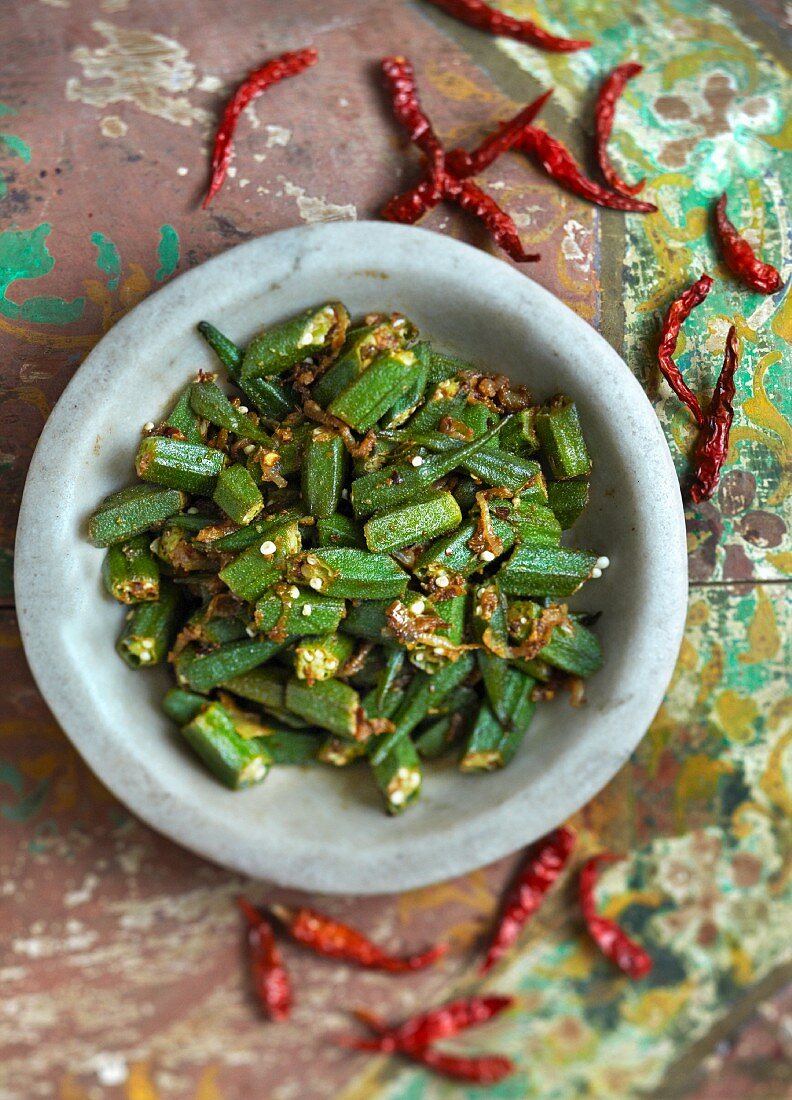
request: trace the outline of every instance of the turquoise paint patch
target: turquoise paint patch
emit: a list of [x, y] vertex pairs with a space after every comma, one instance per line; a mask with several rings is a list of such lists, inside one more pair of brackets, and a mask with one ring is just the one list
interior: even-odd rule
[[21, 796], [15, 803], [3, 802], [0, 806], [0, 814], [9, 821], [24, 822], [30, 820], [41, 808], [50, 786], [51, 780], [47, 778], [40, 780], [27, 795], [22, 796], [22, 792], [24, 788], [24, 778], [17, 768], [6, 761], [0, 765], [0, 782], [9, 786], [15, 795]]
[[46, 245], [46, 239], [52, 228], [48, 222], [29, 230], [6, 230], [0, 234], [0, 315], [12, 320], [20, 320], [51, 324], [67, 324], [79, 318], [84, 311], [85, 299], [81, 296], [69, 302], [61, 298], [48, 296], [34, 296], [19, 304], [10, 299], [7, 292], [11, 285], [18, 280], [41, 278], [51, 271], [55, 262]]
[[119, 252], [113, 241], [100, 232], [94, 232], [90, 238], [97, 250], [96, 264], [100, 271], [110, 276], [108, 280], [108, 286], [111, 290], [118, 286], [121, 269], [121, 261]]
[[157, 250], [160, 266], [155, 275], [157, 282], [162, 281], [172, 275], [179, 263], [180, 257], [180, 244], [178, 234], [174, 227], [168, 223], [160, 227], [160, 239]]
[[16, 135], [7, 133], [0, 133], [0, 142], [15, 155], [19, 156], [25, 163], [29, 163], [32, 155], [30, 148], [25, 141]]

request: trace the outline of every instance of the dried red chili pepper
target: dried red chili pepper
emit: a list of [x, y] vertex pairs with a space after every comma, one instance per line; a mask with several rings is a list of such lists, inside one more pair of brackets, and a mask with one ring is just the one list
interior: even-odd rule
[[694, 461], [694, 481], [691, 488], [691, 497], [695, 504], [711, 498], [718, 485], [721, 469], [727, 457], [730, 431], [733, 419], [733, 401], [735, 393], [734, 377], [739, 363], [738, 347], [735, 327], [731, 326], [727, 338], [723, 366], [714, 391], [707, 418], [701, 433]]
[[471, 1027], [488, 1021], [515, 1004], [515, 997], [492, 994], [456, 1000], [412, 1017], [393, 1027], [386, 1024], [378, 1016], [363, 1010], [356, 1011], [356, 1016], [382, 1038], [386, 1037], [394, 1043], [393, 1049], [404, 1049], [410, 1047], [423, 1047], [454, 1036]]
[[463, 149], [453, 149], [446, 154], [446, 164], [449, 171], [459, 179], [478, 174], [486, 169], [502, 154], [510, 150], [524, 129], [531, 124], [555, 90], [551, 88], [526, 106], [511, 119], [483, 140], [475, 150], [468, 152]]
[[587, 861], [580, 872], [579, 889], [580, 906], [590, 934], [602, 953], [630, 977], [636, 980], [644, 977], [652, 970], [653, 962], [648, 953], [627, 935], [615, 921], [601, 916], [597, 913], [594, 893], [599, 869], [602, 863], [616, 861], [624, 857], [610, 853], [600, 853]]
[[411, 971], [421, 969], [434, 963], [445, 953], [446, 948], [441, 945], [420, 954], [406, 957], [397, 957], [386, 952], [355, 929], [307, 907], [295, 911], [279, 906], [272, 906], [272, 912], [284, 925], [291, 937], [320, 954], [357, 963], [362, 966], [393, 972]]
[[418, 1063], [444, 1076], [474, 1084], [493, 1084], [516, 1072], [516, 1066], [508, 1057], [497, 1055], [465, 1056], [446, 1053], [430, 1046], [397, 1047], [390, 1037], [386, 1035], [375, 1039], [359, 1039], [352, 1037], [341, 1037], [338, 1041], [340, 1045], [359, 1051], [388, 1054], [401, 1053]]
[[240, 897], [238, 903], [248, 922], [249, 927], [248, 936], [251, 958], [251, 971], [257, 994], [265, 1013], [275, 1022], [287, 1019], [290, 1015], [292, 999], [289, 979], [276, 944], [272, 928], [269, 923], [247, 899]]
[[658, 364], [663, 375], [675, 394], [689, 409], [700, 427], [704, 425], [705, 419], [697, 398], [685, 383], [680, 371], [673, 359], [673, 354], [682, 325], [694, 308], [701, 304], [707, 296], [714, 280], [704, 272], [696, 282], [686, 290], [670, 305], [663, 322], [658, 350]]
[[270, 86], [284, 79], [298, 74], [314, 64], [318, 58], [318, 52], [311, 47], [292, 52], [287, 52], [269, 61], [249, 74], [236, 90], [226, 106], [215, 139], [212, 158], [212, 175], [208, 191], [202, 205], [207, 208], [224, 181], [231, 155], [234, 134], [239, 117], [244, 108]]
[[628, 196], [633, 196], [641, 191], [645, 184], [644, 178], [631, 185], [623, 181], [610, 162], [607, 147], [613, 125], [616, 104], [627, 82], [644, 70], [640, 63], [629, 62], [617, 66], [606, 78], [599, 91], [595, 107], [595, 149], [600, 169], [604, 178], [612, 190]]
[[426, 154], [429, 176], [415, 187], [391, 199], [381, 213], [388, 220], [412, 224], [442, 200], [452, 201], [482, 221], [496, 242], [517, 262], [537, 261], [540, 257], [523, 251], [516, 225], [510, 216], [492, 199], [471, 182], [458, 179], [447, 170], [445, 151], [419, 101], [412, 64], [404, 57], [389, 57], [382, 60], [382, 67], [397, 119], [407, 130], [411, 140]]
[[715, 228], [723, 259], [730, 271], [750, 288], [758, 292], [769, 294], [775, 293], [782, 285], [781, 275], [775, 267], [758, 259], [749, 243], [740, 235], [726, 214], [727, 195], [724, 191], [715, 207]]
[[514, 143], [514, 148], [536, 158], [547, 174], [570, 191], [600, 206], [629, 212], [652, 213], [658, 211], [655, 205], [608, 189], [585, 176], [566, 147], [558, 140], [545, 131], [532, 127], [526, 127]]
[[517, 19], [492, 8], [481, 0], [429, 0], [437, 7], [470, 26], [496, 35], [508, 37], [553, 52], [572, 52], [590, 47], [592, 43], [587, 40], [576, 40], [554, 36], [528, 19]]
[[539, 908], [547, 892], [562, 872], [574, 847], [576, 838], [574, 832], [566, 826], [562, 826], [549, 834], [531, 848], [514, 884], [507, 894], [502, 914], [486, 956], [479, 970], [480, 975], [488, 972], [515, 942], [528, 918]]

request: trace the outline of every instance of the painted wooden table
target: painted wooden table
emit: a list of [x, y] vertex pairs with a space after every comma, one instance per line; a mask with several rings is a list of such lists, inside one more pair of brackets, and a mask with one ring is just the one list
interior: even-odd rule
[[[613, 154], [629, 179], [645, 173], [660, 213], [647, 218], [598, 211], [562, 192], [519, 157], [504, 159], [484, 179], [543, 257], [529, 272], [602, 332], [625, 357], [655, 404], [682, 475], [693, 443], [691, 425], [659, 379], [652, 359], [660, 316], [674, 294], [705, 267], [718, 278], [707, 305], [690, 322], [681, 361], [694, 390], [711, 391], [729, 322], [734, 318], [744, 347], [728, 467], [716, 499], [688, 512], [691, 583], [688, 627], [673, 682], [654, 724], [629, 765], [575, 819], [582, 856], [603, 846], [631, 854], [602, 879], [601, 902], [648, 945], [656, 961], [652, 978], [636, 986], [615, 975], [583, 940], [570, 886], [554, 894], [491, 987], [517, 994], [520, 1010], [474, 1037], [480, 1045], [514, 1054], [521, 1074], [482, 1096], [567, 1100], [574, 1096], [773, 1100], [792, 1095], [792, 945], [792, 708], [787, 679], [790, 666], [790, 296], [764, 299], [741, 291], [718, 264], [706, 226], [711, 198], [728, 186], [731, 214], [788, 276], [791, 271], [789, 78], [782, 65], [784, 18], [782, 3], [703, 5], [692, 0], [592, 5], [584, 0], [510, 0], [509, 11], [538, 18], [555, 31], [597, 40], [591, 52], [554, 56], [465, 29], [420, 0], [173, 1], [135, 0], [29, 0], [0, 9], [0, 451], [0, 536], [3, 711], [0, 720], [0, 982], [0, 1098], [76, 1100], [418, 1099], [467, 1095], [400, 1063], [341, 1052], [329, 1038], [349, 1026], [348, 1007], [375, 1006], [394, 1016], [473, 988], [471, 958], [514, 861], [508, 860], [455, 881], [399, 897], [312, 899], [384, 940], [408, 947], [443, 937], [453, 946], [446, 967], [404, 980], [358, 973], [286, 948], [299, 999], [293, 1022], [276, 1028], [260, 1023], [248, 988], [233, 897], [242, 887], [261, 899], [295, 900], [296, 895], [244, 882], [158, 838], [113, 800], [85, 768], [50, 717], [26, 669], [14, 618], [11, 572], [15, 518], [29, 457], [52, 405], [88, 350], [123, 313], [173, 275], [245, 239], [303, 221], [373, 217], [394, 188], [414, 179], [417, 164], [393, 126], [374, 69], [384, 52], [410, 55], [442, 137], [471, 142], [550, 83], [557, 89], [544, 117], [584, 157], [596, 83], [615, 62], [634, 57], [646, 65], [619, 107]], [[246, 111], [228, 183], [209, 213], [199, 210], [212, 125], [227, 89], [261, 58], [309, 43], [320, 47], [321, 64]], [[488, 249], [489, 243], [458, 213], [440, 209], [426, 224]]]

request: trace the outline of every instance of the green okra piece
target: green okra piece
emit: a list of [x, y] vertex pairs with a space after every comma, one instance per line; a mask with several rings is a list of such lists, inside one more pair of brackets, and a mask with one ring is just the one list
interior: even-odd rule
[[474, 772], [489, 771], [505, 767], [513, 758], [527, 731], [527, 726], [515, 726], [511, 729], [505, 729], [498, 720], [488, 702], [484, 701], [481, 705], [474, 725], [467, 737], [459, 768], [464, 772]]
[[181, 686], [200, 693], [206, 693], [236, 677], [249, 672], [272, 659], [282, 648], [281, 644], [267, 639], [233, 641], [207, 654], [197, 656], [187, 648], [174, 661], [178, 681]]
[[361, 702], [366, 718], [370, 719], [383, 718], [391, 719], [401, 703], [401, 693], [393, 692], [380, 701], [379, 694], [379, 684], [375, 684], [362, 698]]
[[470, 443], [459, 446], [455, 444], [445, 454], [439, 454], [416, 465], [390, 466], [358, 479], [352, 484], [351, 501], [356, 515], [360, 517], [416, 500], [425, 495], [435, 481], [449, 474], [459, 466], [466, 466], [469, 459], [485, 448], [487, 444], [500, 430], [503, 421]]
[[[539, 463], [519, 455], [510, 454], [503, 450], [485, 446], [459, 464], [488, 485], [506, 489], [513, 493], [525, 494], [529, 490], [533, 490], [538, 499], [547, 500], [546, 484]], [[451, 451], [458, 444], [443, 433], [423, 433], [419, 438], [429, 449], [441, 454]], [[483, 440], [484, 436], [478, 436], [476, 441]]]
[[347, 606], [347, 615], [342, 621], [340, 627], [341, 631], [352, 636], [372, 640], [383, 640], [384, 634], [388, 629], [387, 611], [392, 602], [392, 598], [384, 599], [353, 599]]
[[509, 522], [516, 532], [520, 545], [559, 547], [562, 530], [560, 524], [551, 509], [541, 504], [526, 502], [521, 500], [519, 506], [509, 508]]
[[190, 533], [181, 527], [174, 527], [168, 524], [151, 544], [152, 549], [160, 560], [170, 567], [174, 572], [181, 576], [191, 573], [216, 572], [219, 565], [207, 557], [206, 548], [199, 542], [190, 537]]
[[463, 724], [457, 714], [450, 714], [438, 718], [421, 731], [415, 739], [414, 743], [419, 756], [425, 759], [438, 759], [448, 753], [457, 740]]
[[[435, 616], [441, 620], [442, 625], [433, 628], [428, 632], [430, 636], [426, 642], [408, 642], [409, 658], [412, 664], [430, 674], [435, 674], [437, 670], [450, 662], [459, 660], [460, 650], [455, 648], [463, 642], [465, 623], [467, 598], [464, 594], [433, 602], [420, 598], [411, 604], [407, 603], [401, 611], [401, 615]], [[443, 646], [441, 639], [445, 639], [452, 644], [448, 647]]]
[[276, 640], [281, 640], [287, 636], [311, 635], [332, 633], [336, 631], [345, 613], [345, 601], [321, 595], [309, 588], [302, 588], [290, 583], [280, 583], [270, 589], [257, 601], [254, 619], [257, 630]]
[[212, 646], [221, 646], [231, 642], [249, 638], [248, 630], [249, 622], [241, 617], [216, 617], [203, 623], [201, 632], [202, 636], [201, 641], [205, 644]]
[[316, 517], [325, 518], [335, 513], [341, 498], [348, 458], [344, 442], [338, 433], [325, 428], [315, 428], [308, 439], [303, 455], [301, 491], [308, 513]]
[[473, 590], [471, 604], [471, 630], [476, 641], [482, 643], [484, 648], [499, 658], [505, 660], [509, 654], [509, 610], [506, 598], [497, 580], [478, 586]]
[[360, 728], [362, 711], [360, 697], [357, 691], [341, 681], [333, 679], [322, 680], [310, 685], [305, 681], [294, 677], [286, 683], [286, 705], [288, 709], [310, 723], [343, 738], [356, 739]]
[[136, 458], [136, 471], [141, 480], [200, 495], [212, 495], [217, 476], [226, 463], [226, 456], [222, 451], [203, 445], [166, 437], [148, 436], [140, 444]]
[[150, 549], [150, 536], [142, 535], [124, 542], [111, 545], [106, 552], [102, 568], [103, 579], [108, 593], [121, 603], [131, 604], [158, 599], [160, 590], [160, 571], [156, 560]]
[[326, 680], [336, 675], [352, 655], [355, 645], [352, 636], [334, 633], [329, 633], [301, 640], [295, 647], [295, 674], [299, 679], [311, 682]]
[[364, 528], [364, 534], [369, 550], [376, 552], [389, 552], [437, 537], [457, 528], [463, 519], [458, 503], [450, 492], [442, 491], [428, 494], [419, 502], [401, 505], [391, 510], [378, 513], [369, 519]]
[[197, 509], [194, 511], [189, 510], [185, 513], [179, 513], [168, 518], [168, 527], [177, 528], [194, 533], [197, 533], [205, 528], [209, 528], [213, 527], [221, 521], [217, 515], [206, 512], [199, 512]]
[[[428, 722], [438, 718], [456, 714], [462, 715], [466, 720], [476, 713], [480, 699], [477, 689], [473, 687], [463, 686], [447, 694], [441, 701], [430, 706], [425, 721]], [[420, 723], [419, 728], [424, 724]]]
[[323, 745], [323, 739], [314, 733], [288, 729], [274, 729], [261, 739], [261, 744], [271, 757], [273, 765], [305, 766], [315, 764], [319, 757], [319, 752]]
[[219, 576], [238, 598], [254, 603], [273, 584], [281, 578], [287, 563], [301, 548], [301, 535], [298, 523], [289, 523], [273, 532], [271, 537], [257, 541], [242, 552], [219, 572]]
[[571, 399], [563, 395], [556, 395], [538, 413], [536, 419], [536, 430], [543, 451], [548, 461], [553, 476], [557, 481], [591, 474], [592, 464], [585, 442], [576, 405]]
[[192, 721], [207, 704], [207, 699], [203, 696], [177, 688], [171, 688], [164, 697], [162, 703], [162, 708], [164, 712], [173, 722], [181, 727]]
[[312, 389], [312, 398], [324, 408], [365, 371], [377, 355], [384, 350], [398, 351], [403, 349], [418, 336], [415, 327], [405, 318], [396, 316], [392, 318], [381, 318], [371, 324], [349, 330], [344, 345], [332, 366], [317, 380]]
[[222, 688], [236, 696], [256, 703], [283, 725], [299, 729], [305, 728], [306, 724], [303, 720], [287, 711], [285, 703], [285, 687], [288, 674], [284, 668], [269, 665], [256, 667], [249, 671], [230, 678], [222, 683]]
[[531, 455], [538, 450], [540, 445], [536, 429], [536, 421], [539, 410], [536, 406], [520, 411], [505, 429], [501, 431], [499, 438], [499, 447], [511, 454]]
[[178, 430], [186, 441], [198, 444], [203, 442], [199, 418], [192, 408], [190, 399], [191, 387], [187, 386], [181, 393], [175, 405], [165, 421], [165, 426]]
[[357, 761], [366, 755], [366, 746], [365, 742], [346, 740], [331, 734], [323, 742], [318, 753], [318, 761], [337, 767], [345, 767]]
[[208, 547], [214, 551], [231, 552], [244, 550], [255, 543], [270, 541], [283, 534], [284, 530], [292, 524], [296, 524], [303, 516], [303, 508], [290, 508], [276, 514], [269, 513], [260, 517], [245, 527], [222, 536], [216, 539], [205, 540]]
[[597, 556], [588, 552], [558, 547], [524, 545], [518, 547], [499, 571], [497, 576], [503, 591], [510, 595], [525, 596], [547, 596], [564, 597], [572, 595], [587, 580], [591, 577], [597, 561]]
[[408, 738], [411, 733], [426, 717], [431, 707], [439, 703], [458, 687], [469, 676], [476, 663], [470, 652], [464, 652], [457, 661], [446, 665], [433, 674], [419, 671], [408, 686], [394, 715], [394, 730], [377, 738], [373, 744], [370, 757], [373, 764], [382, 763], [399, 742]]
[[589, 499], [589, 482], [585, 480], [552, 481], [547, 485], [549, 505], [559, 522], [563, 530], [570, 529], [588, 505]]
[[404, 649], [400, 645], [388, 647], [385, 665], [378, 676], [374, 697], [374, 706], [378, 709], [385, 707], [401, 674], [406, 654]]
[[401, 813], [418, 798], [422, 782], [422, 768], [415, 746], [408, 736], [399, 741], [376, 763], [371, 759], [374, 780], [384, 799], [388, 813], [395, 815]]
[[[280, 457], [280, 473], [287, 478], [301, 471], [307, 445], [314, 429], [312, 424], [305, 423], [286, 430], [280, 429], [275, 432], [275, 451]], [[255, 456], [251, 456], [251, 462], [255, 461]]]
[[238, 386], [260, 414], [268, 419], [279, 421], [283, 419], [299, 405], [299, 398], [293, 389], [274, 379], [261, 377], [250, 377], [243, 382], [241, 375], [243, 352], [237, 345], [208, 322], [200, 322], [197, 327], [199, 331], [225, 367], [231, 380]]
[[366, 545], [362, 530], [358, 524], [351, 518], [339, 513], [334, 513], [327, 516], [318, 518], [316, 528], [320, 547], [350, 547], [360, 549], [365, 549]]
[[481, 489], [481, 484], [475, 481], [470, 476], [461, 476], [457, 475], [457, 481], [452, 491], [464, 516], [476, 506], [476, 495]]
[[244, 406], [236, 408], [216, 383], [210, 379], [203, 379], [192, 383], [190, 390], [190, 404], [195, 413], [218, 427], [223, 428], [237, 436], [272, 448], [274, 444], [272, 438], [257, 425], [246, 413]]
[[230, 789], [242, 789], [262, 781], [266, 776], [272, 761], [268, 752], [262, 747], [260, 739], [249, 741], [239, 735], [232, 716], [220, 703], [213, 703], [182, 728], [182, 733], [189, 745], [215, 777]]
[[214, 502], [235, 522], [243, 526], [249, 524], [263, 509], [263, 497], [258, 487], [245, 466], [238, 464], [226, 467], [220, 471], [213, 495]]
[[429, 364], [429, 382], [435, 385], [453, 377], [461, 372], [474, 372], [478, 369], [473, 364], [452, 355], [436, 351], [431, 349], [428, 356]]
[[139, 603], [127, 615], [127, 619], [116, 644], [116, 650], [128, 666], [134, 669], [156, 665], [166, 657], [176, 634], [181, 608], [180, 595], [175, 585], [161, 581], [159, 600]]
[[105, 498], [89, 518], [88, 525], [89, 539], [95, 547], [106, 547], [127, 540], [164, 521], [182, 509], [186, 503], [186, 495], [179, 490], [156, 486], [136, 484], [111, 494]]
[[379, 354], [365, 372], [329, 403], [327, 411], [347, 424], [356, 431], [364, 432], [373, 427], [377, 422], [399, 398], [410, 391], [423, 369], [412, 351], [387, 351]]
[[264, 330], [251, 341], [244, 353], [240, 376], [243, 382], [253, 376], [268, 376], [281, 374], [307, 358], [324, 352], [335, 353], [343, 344], [349, 324], [349, 313], [341, 302], [329, 302], [319, 306], [309, 308], [296, 316]]
[[401, 394], [381, 418], [381, 427], [386, 430], [396, 428], [408, 420], [420, 405], [423, 399], [428, 379], [428, 367], [421, 351], [421, 344], [412, 349], [417, 358], [411, 387]]
[[581, 624], [571, 619], [554, 629], [550, 641], [538, 654], [539, 659], [572, 675], [586, 678], [599, 670], [603, 663], [602, 650], [597, 636]]
[[289, 564], [289, 577], [300, 583], [306, 583], [317, 592], [342, 599], [369, 599], [374, 600], [399, 597], [405, 590], [410, 577], [387, 554], [370, 552], [352, 548], [340, 547], [336, 548], [318, 548], [296, 558]]
[[[422, 578], [431, 578], [442, 574], [457, 573], [465, 577], [485, 568], [491, 559], [482, 557], [470, 549], [470, 540], [475, 536], [477, 524], [473, 521], [466, 521], [455, 531], [431, 543], [420, 555], [413, 570], [415, 576]], [[507, 552], [513, 546], [516, 539], [515, 528], [491, 514], [491, 523], [493, 531], [503, 544], [502, 554]]]
[[519, 726], [527, 729], [535, 708], [532, 695], [537, 680], [518, 668], [510, 665], [502, 658], [486, 650], [480, 650], [477, 654], [477, 659], [488, 701], [497, 720], [507, 731]]

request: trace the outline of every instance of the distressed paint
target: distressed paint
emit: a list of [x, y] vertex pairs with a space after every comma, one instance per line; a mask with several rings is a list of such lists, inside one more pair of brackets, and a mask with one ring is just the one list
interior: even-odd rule
[[155, 275], [156, 281], [160, 282], [172, 275], [178, 267], [180, 256], [179, 235], [172, 225], [166, 224], [160, 228], [160, 239], [157, 250], [160, 266]]

